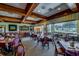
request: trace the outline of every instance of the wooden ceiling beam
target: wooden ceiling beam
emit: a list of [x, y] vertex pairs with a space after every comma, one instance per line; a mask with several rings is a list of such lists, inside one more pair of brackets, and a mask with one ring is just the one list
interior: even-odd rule
[[0, 20], [1, 19], [6, 22], [18, 22], [16, 23], [21, 22], [19, 18], [16, 18], [4, 16], [0, 16]]
[[[0, 10], [8, 12], [16, 13], [22, 15], [22, 18], [20, 19], [23, 19], [27, 16], [31, 14], [31, 12], [35, 9], [38, 4], [34, 3], [28, 3], [26, 6], [25, 10], [11, 6], [1, 3], [0, 4]], [[33, 13], [32, 14], [34, 15], [42, 18], [46, 18], [46, 17]], [[11, 19], [13, 19], [12, 17]], [[30, 11], [29, 12], [29, 10], [30, 10]], [[5, 17], [4, 16], [4, 18], [5, 18]]]
[[[32, 4], [33, 3], [27, 3], [25, 10], [25, 15], [27, 13], [30, 8]], [[22, 19], [22, 22], [25, 16], [24, 14], [21, 19]]]
[[[16, 18], [4, 16], [0, 16], [0, 20], [2, 21], [9, 22], [18, 22], [16, 23], [20, 22], [19, 23], [21, 22], [20, 18]], [[30, 20], [26, 20], [25, 23], [37, 23], [34, 21]]]
[[[38, 4], [36, 3], [28, 3], [26, 6], [25, 10], [11, 6], [1, 3], [0, 4], [0, 10], [8, 12], [16, 13], [22, 15], [22, 19], [23, 19], [29, 15], [30, 15], [33, 10], [35, 9]], [[0, 16], [1, 19], [4, 19], [7, 23], [8, 21], [15, 22], [21, 22], [21, 19], [20, 18], [16, 18], [4, 16]], [[36, 23], [36, 21], [29, 20], [25, 20], [26, 23]], [[43, 18], [45, 18], [44, 16]], [[19, 20], [18, 21], [18, 19], [19, 19]]]
[[26, 12], [27, 13], [33, 3], [27, 3], [25, 10]]
[[16, 23], [20, 23], [20, 21], [13, 21], [5, 20], [4, 22]]
[[35, 15], [35, 16], [40, 18], [47, 19], [47, 17], [36, 13], [32, 12], [31, 15]]
[[18, 8], [11, 6], [1, 3], [0, 4], [0, 10], [10, 12], [16, 13], [20, 15], [25, 15], [25, 10]]
[[[32, 11], [37, 7], [38, 3], [30, 3], [32, 4], [28, 4], [25, 11], [26, 11], [26, 14], [23, 19], [22, 21], [23, 23], [30, 14], [31, 16]], [[30, 6], [29, 7], [29, 5], [30, 5]]]
[[[63, 11], [55, 14], [51, 16], [50, 15], [47, 19], [47, 21], [57, 18], [61, 17], [74, 13], [79, 12], [77, 11], [73, 11], [75, 12], [71, 11], [73, 10], [67, 9]], [[40, 20], [38, 23], [41, 22]]]
[[25, 24], [26, 22], [29, 23], [38, 23], [35, 21], [29, 20], [25, 20]]
[[4, 19], [15, 20], [19, 19], [20, 21], [20, 18], [17, 18], [5, 16], [0, 16], [0, 19]]
[[76, 3], [77, 10], [79, 13], [79, 3]]
[[46, 19], [50, 20], [56, 18], [62, 17], [73, 13], [74, 12], [69, 9], [67, 9], [63, 11], [55, 14], [51, 16], [50, 16]]
[[79, 3], [76, 3], [76, 7], [72, 9], [73, 10], [67, 9], [65, 10], [60, 12], [48, 17], [47, 19], [50, 20], [48, 19], [52, 19], [60, 17], [67, 15], [74, 13], [79, 12]]

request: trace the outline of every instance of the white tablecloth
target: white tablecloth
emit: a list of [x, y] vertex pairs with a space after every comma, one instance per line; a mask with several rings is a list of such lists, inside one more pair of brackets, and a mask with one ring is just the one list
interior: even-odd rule
[[1, 37], [0, 40], [4, 40], [4, 37]]
[[[69, 42], [67, 42], [63, 40], [59, 41], [66, 50], [75, 50], [79, 51], [79, 43], [77, 42], [75, 42], [74, 47], [74, 48], [71, 47]], [[78, 48], [77, 49], [77, 47], [78, 47]]]

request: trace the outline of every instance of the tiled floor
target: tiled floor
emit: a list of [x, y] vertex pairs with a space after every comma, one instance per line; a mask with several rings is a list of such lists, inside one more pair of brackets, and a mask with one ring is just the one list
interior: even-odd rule
[[28, 38], [23, 38], [22, 41], [25, 47], [26, 55], [27, 56], [54, 56], [55, 50], [55, 48], [53, 44], [51, 42], [49, 48], [49, 50], [46, 46], [44, 50], [41, 46], [41, 44], [40, 42], [38, 46], [37, 43], [38, 42], [33, 41], [31, 38], [27, 37]]

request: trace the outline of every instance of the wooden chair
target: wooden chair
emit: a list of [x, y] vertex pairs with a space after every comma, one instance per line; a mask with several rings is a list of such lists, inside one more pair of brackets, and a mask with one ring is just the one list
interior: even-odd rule
[[4, 56], [1, 52], [0, 56]]
[[63, 47], [62, 47], [58, 44], [57, 43], [54, 39], [55, 52], [55, 54], [56, 56], [61, 55], [65, 55], [65, 52], [63, 51], [65, 51]]
[[15, 55], [18, 56], [25, 56], [24, 46], [21, 44], [19, 45], [17, 46], [19, 47], [17, 47]]
[[13, 55], [13, 49], [10, 45], [9, 48], [10, 46], [9, 50], [6, 50], [5, 45], [1, 50], [2, 53], [7, 56], [8, 55]]

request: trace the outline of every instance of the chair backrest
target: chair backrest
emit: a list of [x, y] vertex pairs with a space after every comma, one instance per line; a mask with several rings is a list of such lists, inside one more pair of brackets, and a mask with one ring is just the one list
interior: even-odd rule
[[63, 54], [64, 52], [63, 46], [62, 48], [58, 43], [58, 41], [52, 40], [54, 41], [55, 51], [55, 55], [59, 54]]
[[59, 41], [57, 41], [57, 52], [60, 54], [64, 55], [65, 53], [65, 48], [61, 45]]
[[0, 35], [0, 39], [2, 36], [3, 35]]
[[25, 54], [24, 46], [21, 44], [19, 45], [18, 46], [16, 52], [16, 56], [24, 56]]
[[4, 47], [5, 45], [5, 43], [0, 43], [0, 47]]
[[12, 45], [16, 46], [16, 48], [19, 44], [19, 38], [15, 38], [13, 41]]
[[57, 56], [57, 52], [58, 54], [57, 49], [57, 48], [55, 40], [53, 38], [53, 42], [55, 47], [55, 56]]

